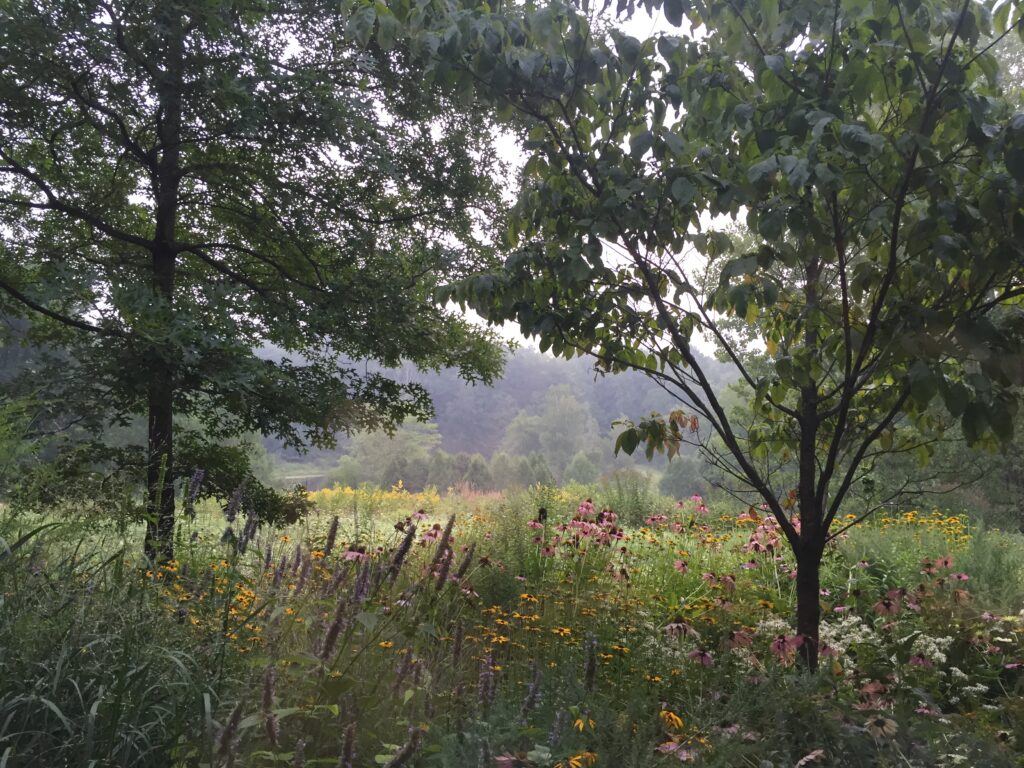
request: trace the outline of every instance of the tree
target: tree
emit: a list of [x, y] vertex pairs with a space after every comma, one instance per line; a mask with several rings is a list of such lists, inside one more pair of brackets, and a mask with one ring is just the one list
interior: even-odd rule
[[[997, 67], [986, 34], [1006, 35], [1021, 22], [1019, 5], [940, 0], [868, 4], [859, 0], [689, 3], [646, 1], [681, 32], [638, 40], [613, 27], [604, 31], [566, 2], [504, 9], [501, 14], [469, 9], [436, 17], [441, 34], [457, 25], [465, 48], [434, 65], [433, 78], [469, 79], [523, 130], [529, 157], [507, 241], [517, 249], [502, 268], [452, 285], [447, 294], [496, 322], [512, 320], [557, 356], [591, 355], [608, 371], [641, 370], [679, 397], [680, 410], [630, 426], [617, 439], [620, 450], [677, 453], [682, 442], [696, 442], [726, 472], [753, 488], [768, 506], [794, 552], [798, 570], [796, 620], [805, 666], [817, 668], [821, 558], [841, 507], [871, 461], [889, 452], [917, 452], [927, 460], [930, 435], [957, 418], [970, 442], [1009, 438], [1023, 372], [1020, 337], [1024, 258], [1024, 115], [1015, 115], [999, 89]], [[715, 340], [738, 370], [752, 406], [749, 429], [738, 430], [690, 345], [695, 332]], [[757, 376], [744, 363], [745, 344], [721, 322], [727, 315], [744, 319], [769, 365]], [[744, 216], [758, 247], [736, 253], [726, 220]], [[796, 488], [776, 485], [774, 469], [788, 460], [796, 464]], [[710, 283], [699, 278], [706, 268], [720, 277]], [[940, 419], [927, 406], [935, 401], [945, 408]]]
[[[174, 462], [175, 416], [186, 413], [202, 421], [210, 440], [252, 431], [281, 438], [291, 446], [330, 444], [338, 431], [385, 427], [432, 412], [426, 390], [338, 360], [372, 360], [391, 367], [406, 359], [423, 368], [457, 367], [467, 380], [488, 379], [500, 368], [500, 356], [488, 335], [432, 302], [433, 286], [484, 264], [479, 211], [493, 212], [492, 162], [480, 116], [460, 107], [438, 89], [422, 89], [405, 51], [395, 47], [396, 22], [382, 15], [367, 29], [367, 17], [324, 3], [157, 0], [141, 3], [118, 0], [11, 0], [0, 9], [0, 312], [32, 318], [30, 342], [68, 351], [64, 393], [108, 424], [143, 413], [149, 423], [145, 462], [148, 514], [146, 552], [152, 557], [170, 557], [174, 514], [174, 479], [193, 471]], [[281, 355], [257, 353], [273, 344]]]
[[479, 491], [487, 491], [493, 488], [494, 482], [486, 460], [481, 454], [472, 454], [465, 472], [461, 481], [472, 489]]
[[712, 486], [707, 478], [708, 468], [696, 455], [678, 455], [670, 462], [659, 482], [659, 490], [664, 494], [680, 500], [688, 498], [695, 494], [703, 496], [707, 494], [712, 490]]
[[596, 482], [600, 474], [598, 469], [587, 454], [581, 450], [574, 455], [563, 474], [564, 481], [585, 484], [590, 484]]

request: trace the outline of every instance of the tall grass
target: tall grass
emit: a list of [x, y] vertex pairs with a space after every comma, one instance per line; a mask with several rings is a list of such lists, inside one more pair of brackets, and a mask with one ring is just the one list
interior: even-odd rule
[[[219, 705], [219, 685], [211, 671], [211, 656], [184, 627], [185, 617], [169, 612], [150, 578], [129, 562], [119, 539], [96, 536], [92, 526], [70, 523], [48, 529], [0, 559], [0, 763], [6, 766], [168, 766], [180, 741], [196, 738], [203, 728], [203, 702], [211, 711]], [[17, 542], [22, 536], [9, 523], [0, 532], [4, 541]]]

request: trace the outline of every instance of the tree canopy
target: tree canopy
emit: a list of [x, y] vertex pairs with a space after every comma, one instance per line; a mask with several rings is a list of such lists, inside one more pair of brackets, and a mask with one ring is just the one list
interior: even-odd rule
[[[757, 491], [791, 544], [799, 563], [797, 623], [807, 664], [816, 665], [819, 563], [841, 505], [871, 460], [885, 453], [918, 451], [927, 459], [929, 438], [957, 418], [970, 442], [1009, 438], [1022, 377], [1020, 296], [1024, 295], [1024, 118], [1002, 94], [993, 44], [1021, 25], [1019, 4], [916, 0], [912, 2], [644, 2], [679, 32], [637, 39], [569, 4], [441, 11], [426, 28], [418, 16], [409, 31], [427, 52], [435, 79], [474, 86], [521, 130], [529, 157], [507, 242], [517, 250], [501, 268], [462, 282], [446, 293], [497, 322], [512, 320], [559, 356], [592, 355], [606, 370], [642, 370], [679, 396], [681, 409], [625, 430], [619, 448], [676, 451], [683, 441], [697, 441], [728, 472]], [[714, 339], [740, 372], [752, 404], [750, 423], [740, 430], [692, 352], [693, 333]], [[755, 238], [752, 248], [741, 248], [726, 222], [741, 219]], [[796, 467], [797, 487], [779, 487], [776, 470], [788, 462]], [[768, 362], [762, 371], [748, 367], [749, 339]], [[733, 335], [726, 317], [741, 318], [750, 332]], [[434, 57], [433, 37], [455, 42]], [[635, 7], [625, 0], [617, 11], [628, 16]]]
[[[99, 424], [145, 414], [149, 425], [145, 455], [150, 521], [148, 551], [167, 556], [174, 513], [174, 479], [195, 469], [174, 463], [175, 417], [186, 414], [201, 425], [204, 439], [216, 440], [250, 430], [276, 436], [293, 445], [330, 443], [339, 430], [393, 426], [405, 418], [431, 414], [426, 390], [339, 360], [373, 360], [390, 367], [407, 359], [424, 368], [457, 367], [468, 380], [489, 380], [501, 367], [491, 336], [433, 303], [434, 287], [487, 264], [486, 226], [501, 205], [491, 182], [497, 171], [481, 115], [455, 105], [441, 88], [423, 89], [408, 56], [382, 34], [369, 49], [350, 43], [345, 31], [355, 21], [337, 7], [318, 3], [14, 0], [0, 8], [0, 312], [31, 319], [29, 341], [62, 354], [45, 380], [52, 398]], [[286, 352], [275, 360], [257, 353], [268, 343]]]

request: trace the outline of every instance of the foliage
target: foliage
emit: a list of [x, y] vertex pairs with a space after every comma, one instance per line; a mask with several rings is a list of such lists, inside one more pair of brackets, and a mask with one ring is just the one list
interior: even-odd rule
[[[503, 115], [514, 116], [530, 155], [507, 242], [517, 249], [502, 268], [463, 281], [444, 292], [495, 322], [513, 321], [557, 356], [591, 355], [606, 371], [641, 370], [675, 393], [685, 408], [636, 424], [619, 436], [618, 448], [677, 453], [681, 441], [693, 442], [767, 503], [801, 563], [800, 629], [808, 665], [815, 665], [819, 560], [845, 498], [876, 457], [891, 452], [914, 452], [926, 462], [934, 438], [955, 418], [969, 443], [1009, 439], [1024, 371], [1019, 364], [1024, 220], [1024, 118], [1002, 94], [988, 36], [1011, 34], [1022, 18], [1019, 5], [928, 0], [914, 3], [790, 3], [644, 3], [646, 9], [662, 9], [674, 33], [636, 39], [614, 27], [605, 30], [570, 4], [451, 11], [408, 23], [413, 46], [457, 28], [459, 48], [429, 60], [435, 80], [469, 83]], [[698, 331], [718, 343], [741, 374], [752, 410], [744, 430], [730, 418], [690, 345]], [[738, 250], [723, 218], [743, 216], [756, 239], [755, 248]], [[767, 370], [747, 369], [747, 339], [763, 345]], [[754, 332], [732, 337], [721, 316], [741, 318]], [[778, 486], [777, 471], [796, 466], [796, 488]], [[703, 280], [705, 267], [720, 279]]]
[[[970, 528], [965, 514], [918, 512], [873, 520], [828, 547], [823, 576], [825, 675], [797, 673], [791, 610], [795, 561], [786, 554], [779, 526], [755, 509], [738, 515], [695, 501], [662, 507], [636, 527], [622, 525], [605, 496], [588, 503], [574, 488], [536, 488], [506, 497], [428, 497], [403, 491], [314, 493], [318, 506], [337, 510], [262, 537], [243, 551], [221, 543], [222, 518], [200, 509], [191, 539], [178, 545], [181, 560], [145, 574], [125, 564], [124, 540], [93, 536], [80, 544], [82, 529], [48, 528], [15, 549], [16, 562], [0, 560], [0, 588], [5, 597], [0, 705], [18, 726], [0, 732], [0, 753], [11, 767], [30, 766], [45, 742], [49, 762], [239, 765], [293, 764], [300, 751], [307, 765], [388, 763], [455, 768], [478, 764], [530, 768], [677, 765], [832, 765], [838, 768], [1015, 765], [1021, 757], [1024, 635], [1020, 616], [990, 611], [982, 596], [1008, 575], [1022, 578], [1019, 537], [1004, 537], [1008, 554], [1001, 575], [974, 560], [1000, 543], [999, 535]], [[159, 674], [143, 688], [136, 670], [148, 664]], [[159, 649], [172, 643], [181, 651], [177, 665]]]
[[193, 471], [174, 462], [175, 415], [191, 415], [213, 440], [256, 431], [295, 445], [332, 443], [338, 431], [392, 426], [432, 413], [424, 388], [340, 360], [373, 360], [386, 367], [408, 360], [423, 368], [456, 367], [467, 380], [489, 380], [500, 368], [500, 354], [489, 334], [432, 302], [435, 284], [486, 264], [490, 251], [479, 209], [498, 217], [500, 202], [490, 182], [496, 169], [480, 115], [458, 108], [444, 91], [421, 89], [407, 56], [387, 44], [365, 52], [346, 41], [347, 15], [323, 4], [279, 4], [163, 0], [153, 3], [16, 0], [0, 12], [0, 312], [31, 319], [27, 341], [62, 354], [33, 382], [46, 384], [69, 413], [102, 425], [146, 413], [149, 427], [146, 467], [151, 556], [158, 546], [166, 557], [173, 520], [173, 481]]
[[[0, 627], [0, 758], [7, 766], [58, 765], [167, 766], [179, 739], [199, 737], [207, 720], [221, 704], [220, 694], [225, 688], [225, 661], [233, 663], [235, 657], [217, 657], [217, 635], [200, 638], [161, 594], [160, 585], [125, 561], [124, 541], [109, 530], [98, 536], [95, 520], [85, 525], [66, 523], [38, 535], [7, 558], [0, 558], [0, 590], [3, 594]], [[20, 530], [0, 523], [0, 551], [19, 536]]]

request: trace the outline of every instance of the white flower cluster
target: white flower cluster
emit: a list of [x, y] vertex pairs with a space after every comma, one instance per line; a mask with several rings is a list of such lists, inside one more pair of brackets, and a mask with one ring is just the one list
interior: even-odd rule
[[944, 664], [947, 660], [946, 652], [953, 642], [953, 638], [949, 636], [937, 637], [921, 634], [916, 637], [911, 647], [911, 653], [925, 658], [938, 665]]
[[820, 637], [822, 642], [827, 644], [841, 653], [845, 652], [850, 646], [866, 644], [876, 646], [881, 645], [881, 640], [877, 633], [858, 616], [854, 615], [846, 615], [833, 622], [823, 622], [820, 628]]
[[953, 666], [948, 669], [951, 679], [963, 681], [971, 679], [967, 674], [957, 667]]
[[756, 633], [761, 636], [773, 636], [781, 634], [790, 634], [793, 630], [789, 622], [778, 616], [772, 615], [760, 621], [756, 626]]

